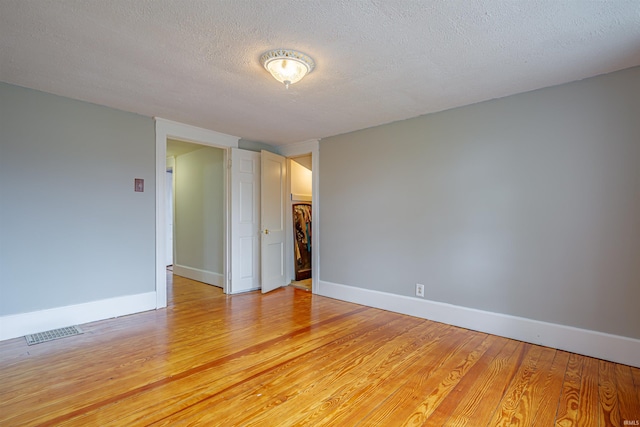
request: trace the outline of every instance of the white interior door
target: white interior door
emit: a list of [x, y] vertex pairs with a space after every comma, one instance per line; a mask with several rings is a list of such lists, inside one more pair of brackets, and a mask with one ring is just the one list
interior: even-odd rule
[[268, 292], [286, 284], [285, 265], [285, 219], [286, 161], [284, 157], [262, 150], [261, 157], [261, 270], [262, 293]]
[[241, 149], [231, 148], [231, 278], [230, 293], [236, 293], [259, 289], [260, 285], [260, 184], [261, 154]]

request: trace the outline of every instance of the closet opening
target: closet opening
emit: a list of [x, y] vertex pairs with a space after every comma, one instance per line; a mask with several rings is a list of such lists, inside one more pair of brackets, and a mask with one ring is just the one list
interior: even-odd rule
[[289, 211], [291, 215], [291, 226], [292, 258], [291, 285], [311, 291], [312, 287], [312, 240], [313, 236], [312, 217], [312, 154], [289, 158], [290, 184], [290, 202]]

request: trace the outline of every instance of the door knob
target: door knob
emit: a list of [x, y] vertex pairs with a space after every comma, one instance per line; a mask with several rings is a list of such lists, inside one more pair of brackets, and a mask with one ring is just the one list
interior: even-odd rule
[[265, 229], [264, 232], [264, 234], [268, 235], [269, 234], [269, 230], [267, 229]]

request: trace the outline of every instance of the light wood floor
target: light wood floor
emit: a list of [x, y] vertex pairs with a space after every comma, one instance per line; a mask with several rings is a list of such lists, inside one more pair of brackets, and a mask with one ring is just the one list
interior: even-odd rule
[[48, 425], [53, 426], [132, 426], [141, 425], [270, 426], [306, 425], [317, 426], [395, 426], [410, 425], [493, 426], [497, 425], [538, 426], [616, 426], [633, 425], [640, 419], [640, 369], [630, 367], [317, 296], [289, 286], [264, 296], [257, 292], [227, 297], [219, 289], [175, 276], [168, 309], [83, 325], [86, 334], [28, 347], [23, 338], [0, 342], [0, 426]]
[[312, 279], [311, 278], [298, 281], [292, 281], [290, 285], [304, 290], [311, 291], [312, 289]]

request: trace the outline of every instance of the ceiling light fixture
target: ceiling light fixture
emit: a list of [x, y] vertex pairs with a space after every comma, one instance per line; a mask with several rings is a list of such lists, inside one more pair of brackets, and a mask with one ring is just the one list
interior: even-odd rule
[[304, 76], [313, 71], [315, 67], [315, 63], [312, 58], [305, 54], [294, 50], [286, 49], [277, 49], [266, 52], [261, 56], [260, 61], [266, 70], [270, 72], [275, 79], [283, 83], [287, 89], [293, 84], [301, 80]]

